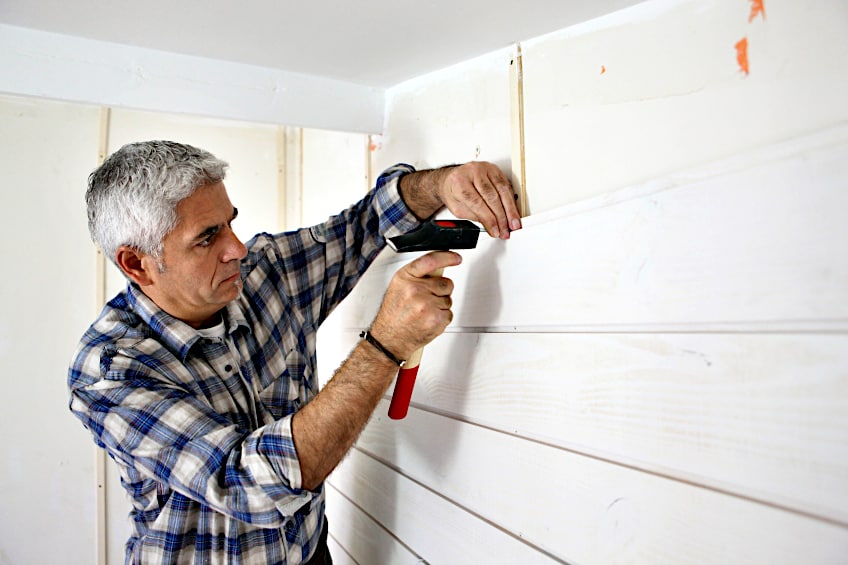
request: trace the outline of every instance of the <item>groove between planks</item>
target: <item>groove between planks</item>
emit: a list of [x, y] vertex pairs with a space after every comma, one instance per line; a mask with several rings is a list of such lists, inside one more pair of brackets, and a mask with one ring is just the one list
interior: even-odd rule
[[[424, 412], [506, 436], [613, 465], [693, 487], [732, 497], [773, 509], [786, 512], [832, 525], [848, 529], [848, 522], [750, 495], [740, 491], [713, 484], [708, 481], [692, 479], [650, 468], [635, 461], [619, 459], [581, 447], [561, 445], [526, 433], [511, 432], [449, 412], [410, 401], [410, 408]], [[501, 530], [510, 533], [506, 529], [454, 501], [406, 473], [402, 469], [361, 447], [355, 445], [355, 449], [397, 472], [401, 475]], [[391, 396], [384, 395], [383, 399], [387, 402], [391, 401]]]
[[[366, 449], [355, 445], [353, 449], [375, 461], [446, 502], [479, 520], [500, 531], [506, 535], [559, 563], [569, 565], [568, 562], [525, 539], [515, 534], [507, 528], [479, 513], [459, 503], [401, 469], [392, 463]], [[352, 504], [361, 510], [407, 548], [413, 553], [418, 554], [407, 546], [370, 514], [353, 501], [340, 490], [334, 486], [333, 488]]]

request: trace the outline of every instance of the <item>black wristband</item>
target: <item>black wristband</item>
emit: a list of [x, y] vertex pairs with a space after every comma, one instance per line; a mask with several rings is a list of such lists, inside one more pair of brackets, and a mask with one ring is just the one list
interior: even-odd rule
[[359, 337], [364, 339], [400, 367], [404, 367], [405, 361], [399, 359], [382, 345], [367, 329], [361, 332]]

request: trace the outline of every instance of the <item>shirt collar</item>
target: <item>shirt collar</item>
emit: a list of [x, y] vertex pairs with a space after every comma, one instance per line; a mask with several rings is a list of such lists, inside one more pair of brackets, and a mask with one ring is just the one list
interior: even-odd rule
[[[164, 345], [176, 353], [183, 362], [186, 358], [190, 350], [202, 337], [199, 332], [186, 323], [172, 316], [157, 305], [135, 284], [131, 282], [127, 294], [129, 304], [138, 315], [162, 341]], [[249, 329], [249, 325], [244, 314], [239, 306], [238, 300], [229, 303], [222, 311], [225, 319], [228, 334], [232, 335], [238, 328], [243, 327]]]

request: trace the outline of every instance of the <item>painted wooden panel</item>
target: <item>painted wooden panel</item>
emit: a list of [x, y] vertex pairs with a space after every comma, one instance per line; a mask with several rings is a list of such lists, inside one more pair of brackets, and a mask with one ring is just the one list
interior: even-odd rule
[[[330, 478], [331, 488], [338, 489], [428, 563], [504, 563], [554, 563], [561, 562], [526, 543], [518, 536], [505, 531], [458, 506], [431, 489], [397, 473], [393, 469], [354, 449]], [[536, 503], [529, 497], [522, 497], [526, 504]]]
[[[620, 12], [522, 43], [524, 66], [527, 184], [531, 210], [536, 213], [679, 170], [816, 130], [848, 119], [848, 5], [842, 0], [822, 0], [811, 4], [788, 0], [771, 0], [761, 3], [745, 0], [680, 0], [646, 2]], [[763, 4], [764, 12], [755, 11], [756, 4]]]
[[[463, 334], [443, 335], [426, 348], [413, 397], [413, 406], [525, 439], [580, 453], [842, 523], [848, 528], [848, 360], [848, 335], [794, 334]], [[444, 435], [439, 449], [421, 453], [424, 458], [448, 458], [455, 450], [450, 435]], [[337, 338], [346, 346], [357, 342], [356, 332]], [[377, 412], [378, 420], [385, 417], [385, 409]], [[423, 460], [409, 467], [427, 466]]]
[[343, 563], [347, 560], [352, 563], [397, 564], [417, 564], [421, 562], [419, 556], [413, 553], [388, 531], [366, 513], [361, 510], [329, 483], [326, 490], [328, 520], [330, 525], [329, 530], [334, 546], [330, 548], [334, 563]]
[[[848, 227], [842, 211], [848, 208], [848, 68], [847, 5], [835, 0], [809, 6], [784, 0], [765, 1], [765, 14], [750, 0], [658, 0], [544, 37], [523, 41], [526, 173], [531, 215], [509, 243], [485, 240], [447, 275], [455, 279], [455, 319], [448, 332], [426, 349], [412, 409], [405, 421], [388, 421], [385, 401], [332, 481], [351, 500], [424, 557], [441, 562], [469, 562], [465, 554], [426, 554], [418, 548], [439, 543], [439, 533], [423, 536], [431, 517], [462, 509], [455, 528], [469, 530], [480, 520], [561, 562], [839, 563], [848, 551], [848, 428], [846, 404], [848, 309]], [[423, 167], [471, 159], [467, 148], [477, 145], [477, 125], [490, 119], [503, 156], [479, 155], [509, 170], [509, 108], [468, 103], [492, 87], [504, 90], [484, 96], [506, 101], [508, 65], [484, 57], [456, 72], [452, 68], [390, 90], [386, 131], [374, 151], [373, 170], [402, 159]], [[325, 366], [337, 365], [372, 319], [393, 271], [414, 257], [385, 253], [330, 323], [319, 354]]]
[[329, 215], [338, 213], [360, 199], [368, 189], [368, 136], [363, 134], [304, 129], [302, 144], [302, 192], [301, 197], [302, 215], [300, 226], [292, 227], [310, 226], [326, 220]]
[[[423, 438], [378, 412], [359, 444], [410, 478], [423, 483], [458, 505], [480, 515], [569, 561], [679, 562], [694, 554], [716, 563], [743, 555], [748, 562], [793, 562], [814, 546], [822, 562], [838, 562], [839, 550], [848, 547], [848, 457], [845, 326], [848, 319], [848, 268], [845, 182], [848, 177], [848, 128], [840, 126], [533, 216], [509, 242], [485, 241], [449, 274], [456, 281], [455, 320], [449, 331], [426, 349], [414, 399], [419, 417], [428, 418]], [[606, 539], [590, 544], [611, 527], [601, 521], [584, 523], [587, 530], [557, 546], [548, 531], [524, 535], [528, 517], [514, 519], [514, 508], [487, 500], [499, 477], [485, 462], [499, 453], [519, 453], [512, 477], [534, 476], [552, 492], [567, 488], [561, 477], [591, 477], [595, 488], [609, 497], [580, 505], [576, 494], [563, 495], [562, 512], [548, 516], [557, 525], [595, 515], [632, 491], [664, 503], [636, 520], [646, 528], [626, 535], [624, 554]], [[385, 254], [336, 316], [337, 333], [320, 355], [341, 359], [356, 340], [356, 332], [370, 323], [392, 271], [412, 258]], [[466, 425], [498, 434], [464, 457]], [[565, 453], [581, 462], [571, 469], [546, 462]], [[677, 527], [709, 536], [667, 535]], [[474, 489], [473, 480], [488, 481], [489, 489]], [[790, 533], [806, 530], [801, 542]], [[697, 516], [680, 518], [696, 506]]]
[[[842, 563], [848, 546], [848, 528], [679, 481], [492, 430], [484, 426], [465, 423], [413, 408], [406, 420], [392, 421], [384, 415], [388, 405], [385, 400], [357, 445], [362, 454], [355, 452], [344, 466], [346, 492], [405, 539], [429, 528], [434, 517], [447, 514], [445, 499], [471, 513], [458, 528], [466, 534], [479, 518], [566, 563]], [[432, 532], [429, 544], [442, 543], [445, 547], [436, 563], [516, 563], [503, 552], [486, 561], [468, 561], [460, 557], [464, 547], [452, 539], [439, 540], [440, 532]], [[438, 491], [439, 497], [420, 497], [415, 492]], [[374, 461], [364, 460], [365, 453], [374, 455]], [[342, 480], [334, 476], [333, 481], [341, 486]], [[497, 548], [496, 538], [487, 542]], [[395, 474], [383, 472], [390, 467]]]
[[84, 197], [86, 176], [96, 164], [99, 129], [99, 109], [95, 107], [13, 97], [0, 95], [0, 169], [3, 177], [2, 202], [4, 217], [0, 227], [4, 264], [0, 288], [0, 379], [5, 400], [2, 419], [3, 448], [0, 457], [0, 496], [5, 506], [0, 518], [0, 562], [27, 565], [50, 563], [88, 565], [95, 562], [95, 518], [94, 443], [68, 411], [67, 368], [75, 344], [90, 322], [95, 308], [95, 251], [87, 233]]
[[398, 162], [405, 162], [420, 168], [432, 168], [454, 163], [476, 160], [495, 161], [504, 171], [509, 171], [511, 158], [509, 70], [512, 48], [500, 50], [438, 72], [434, 75], [426, 75], [398, 85], [387, 92], [386, 122], [383, 136], [374, 136], [373, 144], [372, 167], [376, 173]]
[[[845, 328], [848, 321], [848, 225], [842, 212], [848, 208], [848, 126], [842, 126], [569, 205], [525, 219], [525, 227], [506, 242], [482, 237], [477, 249], [464, 252], [464, 264], [445, 273], [456, 282], [454, 328], [537, 331], [661, 331], [665, 329], [760, 329], [769, 323], [785, 328]], [[371, 280], [349, 298], [341, 325], [358, 329], [370, 323], [382, 297], [382, 291], [396, 268], [413, 257], [385, 252], [383, 260], [372, 268]]]

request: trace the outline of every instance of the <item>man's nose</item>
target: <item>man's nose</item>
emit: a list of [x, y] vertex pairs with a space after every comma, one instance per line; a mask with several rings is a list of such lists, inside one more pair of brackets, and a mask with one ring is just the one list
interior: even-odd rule
[[242, 260], [247, 254], [247, 249], [242, 242], [231, 228], [227, 227], [227, 239], [225, 248], [221, 258], [222, 262], [228, 262], [234, 260]]

